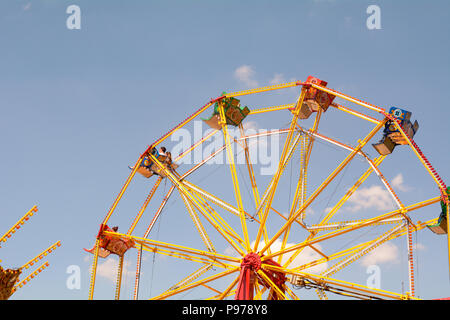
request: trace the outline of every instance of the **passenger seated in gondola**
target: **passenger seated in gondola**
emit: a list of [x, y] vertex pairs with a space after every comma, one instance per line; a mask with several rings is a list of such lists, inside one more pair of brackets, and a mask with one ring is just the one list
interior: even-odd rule
[[[139, 173], [145, 177], [149, 178], [153, 175], [158, 175], [165, 178], [166, 175], [163, 170], [160, 169], [157, 164], [153, 162], [149, 155], [143, 157], [143, 159], [137, 171]], [[167, 151], [166, 147], [162, 146], [158, 151], [154, 146], [150, 152], [160, 163], [164, 165], [167, 169], [172, 170], [177, 169], [178, 165], [172, 162], [171, 153]], [[128, 167], [132, 170], [135, 167]]]

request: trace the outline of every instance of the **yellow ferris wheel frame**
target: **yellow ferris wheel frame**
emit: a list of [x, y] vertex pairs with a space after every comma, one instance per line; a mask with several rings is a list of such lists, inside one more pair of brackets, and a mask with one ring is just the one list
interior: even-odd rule
[[[410, 216], [417, 209], [443, 201], [447, 209], [447, 221], [449, 221], [449, 201], [446, 195], [446, 186], [412, 138], [405, 132], [400, 123], [390, 116], [385, 109], [318, 84], [296, 81], [259, 88], [229, 93], [210, 101], [152, 144], [138, 159], [123, 186], [101, 224], [106, 225], [135, 175], [145, 156], [149, 157], [158, 168], [172, 184], [143, 236], [135, 236], [133, 232], [161, 182], [163, 177], [158, 178], [126, 233], [105, 231], [104, 235], [114, 238], [132, 240], [138, 252], [134, 293], [133, 299], [137, 299], [142, 250], [200, 263], [200, 268], [153, 299], [165, 299], [190, 289], [201, 286], [209, 289], [215, 294], [209, 299], [223, 299], [236, 293], [243, 268], [243, 262], [250, 253], [258, 256], [260, 267], [254, 270], [256, 276], [255, 299], [260, 299], [267, 289], [279, 299], [299, 299], [287, 285], [280, 286], [269, 276], [270, 272], [286, 275], [291, 283], [306, 285], [316, 289], [319, 298], [326, 299], [326, 291], [364, 299], [370, 298], [391, 299], [415, 299], [412, 233], [424, 229], [427, 225], [436, 223], [437, 218], [424, 222], [414, 223]], [[182, 174], [169, 169], [150, 153], [150, 149], [158, 146], [174, 133], [196, 118], [214, 104], [224, 99], [301, 86], [301, 93], [296, 103], [283, 105], [252, 109], [248, 115], [290, 110], [292, 118], [288, 129], [274, 130], [265, 134], [287, 134], [277, 169], [264, 193], [258, 189], [249, 155], [247, 141], [251, 137], [246, 135], [240, 123], [241, 139], [233, 138], [228, 132], [223, 105], [218, 109], [221, 129], [212, 131], [173, 160], [178, 161], [219, 131], [224, 135], [224, 146]], [[393, 122], [440, 191], [441, 195], [409, 205], [403, 204], [379, 169], [386, 156], [380, 156], [372, 159], [361, 150], [389, 120]], [[408, 241], [409, 293], [400, 294], [332, 278], [333, 274], [366, 254], [381, 244], [401, 236], [406, 236]], [[357, 105], [382, 116], [381, 120], [364, 113], [333, 102], [329, 106], [375, 125], [365, 137], [356, 141], [353, 147], [318, 133], [318, 126], [324, 110], [318, 109], [312, 129], [304, 129], [298, 121], [300, 109], [305, 98], [306, 89], [311, 87]], [[175, 190], [179, 192], [199, 234], [207, 249], [203, 250], [147, 238], [169, 197]], [[396, 210], [369, 219], [334, 223], [328, 222], [358, 188], [373, 172], [377, 174], [397, 205]], [[370, 166], [364, 173], [326, 215], [319, 224], [307, 228], [302, 221], [306, 209], [351, 161], [357, 155], [362, 155]], [[187, 180], [188, 176], [220, 152], [226, 151], [236, 199], [235, 205], [226, 202]], [[344, 148], [350, 152], [347, 156], [309, 197], [306, 196], [306, 184], [309, 159], [314, 142], [317, 138]], [[302, 159], [299, 179], [289, 215], [285, 217], [272, 207], [272, 202], [283, 171], [299, 144]], [[320, 251], [315, 244], [361, 228], [384, 224], [395, 224], [392, 228], [377, 238], [329, 255]], [[244, 151], [256, 209], [256, 214], [251, 215], [244, 209], [232, 148], [233, 143], [239, 143]], [[199, 218], [199, 213], [239, 254], [240, 258], [216, 252], [214, 245]], [[305, 265], [289, 269], [289, 264], [307, 247], [314, 250], [322, 257]], [[208, 203], [214, 203], [240, 219], [241, 230], [237, 233]], [[309, 231], [309, 235], [303, 242], [287, 247], [287, 240], [294, 224]], [[267, 234], [266, 222], [270, 212], [278, 214], [286, 222], [272, 237]], [[89, 293], [89, 299], [93, 299], [100, 245], [97, 237], [95, 246]], [[237, 276], [225, 290], [218, 290], [210, 286], [210, 282], [237, 272]], [[302, 270], [324, 262], [338, 261], [319, 276]], [[249, 216], [259, 223], [258, 231], [252, 247], [246, 221]], [[123, 255], [119, 260], [115, 297], [119, 300], [122, 280]], [[213, 267], [222, 268], [221, 272], [211, 276], [196, 280]], [[280, 250], [272, 253], [271, 245], [281, 237], [282, 243]], [[450, 255], [450, 230], [447, 224], [447, 241]], [[281, 264], [283, 255], [292, 254], [286, 263]], [[261, 240], [264, 244], [263, 248], [257, 247]]]

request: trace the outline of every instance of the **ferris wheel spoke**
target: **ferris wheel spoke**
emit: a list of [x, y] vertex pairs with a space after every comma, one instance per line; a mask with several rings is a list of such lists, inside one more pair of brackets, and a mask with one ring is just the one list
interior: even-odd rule
[[[346, 202], [353, 194], [359, 187], [369, 176], [373, 171], [373, 167], [369, 167], [366, 171], [344, 195], [330, 211], [329, 211], [318, 225], [316, 225], [317, 229], [312, 230], [309, 227], [310, 235], [306, 239], [306, 241], [310, 240], [316, 235], [319, 230], [320, 232], [320, 227], [326, 224], [334, 215]], [[289, 265], [293, 260], [296, 257], [301, 253], [302, 249], [300, 249], [294, 253], [288, 260], [285, 265]], [[374, 165], [379, 165], [385, 158], [385, 156], [380, 156], [374, 160]]]
[[239, 266], [229, 270], [226, 270], [215, 275], [213, 275], [204, 279], [199, 280], [193, 283], [188, 284], [179, 288], [169, 291], [163, 293], [151, 299], [152, 300], [162, 300], [177, 294], [197, 287], [215, 280], [222, 278], [239, 270]]
[[[187, 189], [208, 200], [209, 200], [228, 212], [232, 213], [234, 215], [239, 216], [239, 211], [237, 208], [221, 199], [206, 191], [193, 183], [186, 180], [184, 180], [181, 182], [185, 185]], [[246, 215], [250, 216], [249, 214]]]
[[239, 183], [236, 171], [234, 156], [231, 145], [231, 138], [228, 132], [224, 106], [219, 103], [219, 107], [220, 123], [222, 125], [222, 129], [226, 146], [227, 154], [228, 159], [233, 183], [234, 191], [239, 212], [240, 219], [242, 232], [244, 240], [246, 252], [250, 252], [250, 243], [246, 221], [239, 185]]
[[[285, 160], [288, 156], [292, 138], [294, 134], [294, 130], [296, 126], [299, 115], [300, 109], [303, 103], [306, 93], [305, 87], [302, 87], [301, 93], [297, 101], [293, 117], [292, 118], [289, 131], [284, 144], [282, 153], [279, 162], [278, 166], [273, 178], [265, 207], [263, 213], [261, 217], [261, 223], [256, 237], [255, 244], [253, 250], [255, 251], [258, 249], [259, 243], [265, 227], [267, 218], [277, 187], [281, 174], [283, 170]], [[262, 253], [270, 247], [270, 243], [268, 246], [267, 242], [264, 248], [265, 249]]]
[[299, 81], [295, 81], [291, 82], [269, 86], [258, 88], [240, 91], [228, 93], [225, 94], [225, 97], [234, 97], [252, 94], [270, 91], [288, 88], [299, 86], [303, 85], [303, 83]]
[[[160, 170], [164, 172], [166, 176], [167, 176], [180, 192], [184, 194], [205, 217], [209, 217], [209, 213], [207, 211], [197, 200], [194, 194], [191, 193], [178, 178], [173, 175], [171, 171], [161, 164], [159, 160], [151, 154], [149, 155], [153, 162], [157, 165]], [[220, 225], [216, 224], [214, 225], [220, 233], [233, 247], [237, 252], [243, 255], [243, 252], [240, 247], [236, 245], [234, 241], [229, 237]], [[214, 224], [212, 218], [209, 222]]]
[[191, 203], [187, 198], [185, 195], [181, 194], [181, 196], [185, 205], [194, 224], [200, 236], [206, 247], [209, 251], [216, 252], [216, 251], [213, 244], [212, 244], [211, 240], [202, 224]]
[[[260, 201], [260, 198], [253, 168], [252, 163], [250, 157], [249, 149], [247, 139], [243, 139], [243, 146], [245, 158], [246, 166], [248, 171], [249, 177], [251, 183], [254, 200], [255, 204], [255, 208], [257, 208]], [[241, 138], [246, 135], [242, 124], [242, 123], [241, 124], [240, 122], [239, 127]]]
[[[332, 217], [346, 202], [362, 184], [370, 175], [373, 171], [373, 167], [369, 167], [364, 173], [345, 194], [338, 202], [327, 214], [322, 220], [319, 224], [319, 225], [323, 225], [327, 223]], [[379, 156], [379, 157], [375, 159], [374, 164], [378, 166], [384, 160], [386, 156]]]
[[145, 247], [145, 246], [150, 247], [167, 249], [181, 254], [185, 254], [202, 258], [206, 257], [210, 259], [234, 263], [240, 263], [240, 259], [235, 257], [225, 255], [214, 252], [206, 251], [183, 246], [165, 242], [144, 238], [139, 237], [131, 235], [127, 235], [113, 232], [105, 231], [104, 234], [108, 236], [124, 239], [131, 239], [135, 242]]
[[176, 289], [180, 288], [191, 283], [196, 279], [208, 271], [213, 267], [213, 264], [205, 264], [199, 268], [169, 288], [166, 292], [172, 291]]
[[316, 287], [333, 292], [337, 293], [338, 290], [343, 290], [343, 292], [359, 294], [362, 296], [372, 298], [386, 298], [402, 300], [408, 298], [416, 299], [408, 295], [404, 295], [397, 293], [385, 290], [373, 288], [359, 284], [328, 277], [321, 276], [309, 273], [297, 271], [290, 269], [286, 269], [271, 265], [268, 265], [267, 268], [274, 271], [281, 271], [292, 276], [290, 280], [293, 284], [301, 284], [303, 279], [307, 279], [316, 285]]
[[[308, 269], [314, 267], [323, 263], [326, 263], [343, 257], [345, 259], [351, 255], [361, 251], [365, 247], [370, 245], [375, 240], [371, 240], [359, 244], [349, 248], [334, 253], [329, 255], [328, 258], [323, 258], [314, 260], [302, 265], [292, 268], [292, 270], [300, 271]], [[416, 232], [426, 228], [426, 226], [437, 222], [438, 218], [435, 218], [430, 220], [416, 224], [417, 229], [415, 230]], [[391, 234], [385, 241], [389, 241], [405, 235], [406, 233], [406, 228], [404, 228], [395, 233]], [[394, 222], [404, 222], [404, 218], [396, 218]], [[282, 267], [287, 268], [292, 261], [287, 261]], [[371, 226], [380, 225], [377, 223], [375, 223]], [[388, 223], [393, 223], [392, 221]]]
[[[289, 211], [288, 219], [292, 217], [297, 208], [299, 201], [303, 204], [306, 194], [306, 189], [307, 173], [308, 165], [314, 143], [315, 139], [311, 137], [308, 139], [303, 139], [302, 142], [307, 142], [306, 151], [305, 149], [305, 145], [302, 144], [301, 149], [301, 160], [300, 173], [293, 201], [291, 207]], [[317, 113], [313, 126], [310, 130], [313, 134], [317, 132], [322, 113], [322, 109], [320, 107]], [[289, 236], [291, 225], [286, 228], [284, 232], [282, 241], [281, 246], [281, 250], [285, 248]], [[280, 263], [284, 255], [280, 255], [278, 258], [278, 263]], [[299, 219], [303, 222], [303, 213]]]
[[[271, 295], [274, 296], [278, 297], [278, 298], [274, 300], [287, 300], [287, 298], [284, 292], [274, 283], [270, 277], [268, 277], [264, 271], [260, 269], [260, 270], [257, 271], [257, 273], [264, 281], [266, 283], [270, 286]], [[265, 270], [267, 265], [263, 264], [262, 266], [261, 264], [261, 268]], [[277, 294], [275, 294], [271, 291], [273, 291]]]
[[283, 104], [285, 105], [272, 106], [268, 107], [251, 109], [249, 115], [259, 114], [264, 113], [283, 110], [289, 109], [295, 107], [295, 104]]
[[352, 115], [360, 118], [364, 120], [366, 120], [375, 124], [378, 124], [381, 120], [376, 119], [372, 117], [357, 111], [350, 108], [333, 102], [333, 103], [330, 104], [330, 106], [335, 108], [338, 110], [343, 111]]
[[236, 249], [237, 245], [233, 241], [233, 239], [237, 241], [240, 245], [244, 247], [245, 245], [243, 240], [225, 220], [213, 209], [203, 197], [205, 195], [194, 192], [192, 195], [202, 207], [205, 210], [200, 210], [197, 204], [191, 202], [193, 206], [199, 210], [199, 211], [216, 230]]
[[141, 245], [140, 247], [144, 251], [150, 252], [175, 258], [205, 264], [212, 265], [216, 267], [229, 269], [234, 267], [235, 265], [225, 263], [225, 262], [216, 259], [212, 259], [207, 257], [203, 257], [195, 255], [190, 255], [185, 253], [181, 253], [176, 251], [165, 249], [158, 247], [146, 245]]
[[394, 235], [405, 229], [405, 227], [408, 225], [404, 222], [389, 230], [377, 238], [369, 242], [369, 243], [353, 254], [337, 263], [320, 274], [327, 277], [332, 275], [340, 270], [346, 266], [356, 261], [361, 258], [380, 245], [386, 242]]
[[[263, 256], [261, 260], [263, 261], [272, 258], [277, 255], [286, 253], [300, 249], [310, 244], [314, 244], [349, 232], [355, 230], [386, 220], [396, 217], [401, 216], [401, 209], [398, 209], [385, 214], [380, 215], [376, 217], [364, 220], [354, 225], [348, 226], [338, 230], [330, 232], [321, 236], [304, 241], [300, 243], [287, 248], [282, 251]], [[405, 207], [406, 211], [410, 212], [440, 201], [440, 197], [437, 197], [422, 201], [415, 204]]]
[[[228, 286], [221, 294], [217, 296], [217, 300], [223, 300], [224, 298], [229, 296], [235, 292], [236, 292], [236, 288], [235, 290], [232, 290], [237, 284], [240, 279], [241, 275], [239, 274]], [[237, 271], [241, 268], [237, 268], [239, 269], [235, 271]]]
[[342, 93], [336, 90], [312, 83], [311, 86], [317, 89], [330, 94], [338, 97], [348, 101], [359, 105], [363, 107], [379, 113], [382, 113], [386, 111], [384, 109], [372, 104], [363, 101], [358, 99]]
[[122, 197], [125, 192], [127, 189], [130, 183], [134, 177], [139, 167], [143, 160], [143, 156], [141, 156], [137, 161], [134, 166], [126, 181], [118, 195], [112, 205], [107, 214], [103, 220], [102, 224], [106, 225]]
[[143, 238], [147, 238], [147, 237], [153, 228], [162, 211], [167, 203], [170, 197], [175, 189], [175, 187], [173, 184], [163, 199], [159, 207], [155, 213], [151, 221], [144, 234]]
[[278, 238], [293, 222], [314, 200], [329, 184], [350, 162], [359, 151], [378, 131], [384, 125], [385, 121], [383, 121], [372, 130], [363, 140], [358, 142], [358, 145], [339, 165], [326, 179], [312, 194], [308, 199], [301, 207], [279, 230], [271, 239], [260, 252], [262, 254], [266, 251], [269, 246]]
[[131, 234], [134, 230], [137, 224], [141, 218], [143, 214], [151, 200], [160, 184], [162, 181], [162, 177], [159, 177], [157, 181], [155, 183], [141, 208], [138, 213], [129, 229], [128, 228], [127, 234]]

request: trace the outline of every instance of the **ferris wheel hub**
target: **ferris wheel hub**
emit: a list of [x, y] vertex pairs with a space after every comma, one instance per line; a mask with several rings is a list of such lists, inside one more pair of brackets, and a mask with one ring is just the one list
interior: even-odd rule
[[260, 256], [257, 253], [251, 252], [244, 257], [241, 263], [241, 267], [244, 268], [244, 267], [249, 268], [253, 271], [256, 272], [261, 269], [261, 260]]

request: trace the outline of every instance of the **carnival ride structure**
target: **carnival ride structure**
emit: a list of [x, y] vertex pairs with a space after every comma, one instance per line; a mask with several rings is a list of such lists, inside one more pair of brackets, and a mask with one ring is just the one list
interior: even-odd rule
[[[30, 271], [29, 269], [57, 248], [61, 246], [61, 242], [57, 241], [46, 249], [41, 252], [20, 267], [14, 268], [7, 268], [5, 269], [0, 266], [0, 300], [7, 300], [19, 289], [27, 284], [49, 266], [48, 260], [43, 263], [21, 280], [20, 277], [23, 274], [24, 270]], [[0, 247], [10, 239], [38, 210], [37, 206], [33, 206], [30, 210], [13, 225], [0, 239]]]
[[[154, 142], [139, 156], [123, 186], [101, 223], [94, 247], [87, 251], [93, 254], [89, 299], [93, 299], [99, 258], [118, 255], [118, 264], [115, 298], [120, 299], [125, 255], [134, 248], [137, 259], [132, 299], [138, 299], [143, 256], [147, 252], [166, 257], [176, 265], [164, 279], [167, 286], [151, 299], [182, 299], [182, 293], [201, 288], [206, 299], [299, 299], [295, 289], [314, 289], [320, 299], [327, 299], [329, 294], [364, 299], [416, 299], [414, 250], [413, 235], [425, 229], [438, 234], [447, 234], [448, 241], [449, 189], [413, 139], [419, 127], [417, 121], [411, 123], [411, 112], [397, 107], [386, 109], [350, 96], [328, 87], [325, 81], [309, 76], [305, 82], [297, 81], [248, 90], [226, 93], [211, 100]], [[407, 292], [397, 292], [375, 288], [339, 277], [346, 269], [381, 245], [399, 239], [405, 239], [407, 255], [406, 264], [409, 288]], [[398, 167], [396, 157], [398, 153], [417, 162], [418, 170], [425, 175], [424, 182], [430, 183], [434, 196], [405, 204], [388, 178]], [[107, 225], [131, 183], [137, 177], [150, 183], [149, 192], [125, 233]], [[274, 136], [280, 139], [281, 154], [271, 175], [263, 177], [253, 168], [252, 140]], [[381, 184], [383, 193], [389, 197], [393, 207], [382, 207], [383, 213], [375, 212], [364, 206], [354, 207], [349, 214], [348, 205], [369, 178]], [[212, 129], [173, 157], [157, 150], [179, 131], [187, 128], [200, 119]], [[334, 115], [345, 116], [351, 124], [359, 122], [359, 130], [368, 130], [362, 137], [350, 141], [325, 134], [320, 129], [324, 119]], [[241, 105], [241, 99], [258, 94], [269, 94], [281, 90], [297, 90], [298, 100], [288, 104], [253, 108]], [[216, 181], [215, 192], [211, 185], [201, 186], [192, 179], [223, 152], [226, 156], [227, 164], [215, 164], [226, 172]], [[288, 124], [285, 128], [249, 133], [245, 125], [257, 117], [275, 119], [275, 114]], [[168, 228], [174, 235], [168, 236], [169, 241], [157, 240], [155, 226], [164, 212], [174, 226], [183, 219], [182, 229]], [[315, 205], [331, 188], [333, 197], [340, 192], [339, 201], [328, 206], [315, 225], [311, 223]], [[210, 152], [205, 152], [190, 166], [181, 162], [212, 139], [222, 144]], [[346, 155], [334, 165], [331, 160], [339, 157], [323, 153], [313, 161], [314, 152], [324, 145]], [[152, 204], [151, 221], [140, 235], [136, 235], [137, 226]], [[363, 171], [356, 171], [344, 188], [339, 182], [356, 163]], [[176, 195], [185, 209], [167, 210], [167, 202]], [[437, 203], [441, 204], [442, 213], [439, 218], [436, 208]], [[379, 130], [383, 130], [381, 140], [375, 143]], [[240, 150], [243, 163], [239, 163], [236, 149]], [[300, 259], [308, 250], [310, 259]], [[337, 99], [349, 103], [352, 107], [338, 103]], [[281, 202], [288, 203], [287, 209], [280, 208]], [[169, 190], [161, 190], [165, 183], [169, 184]], [[296, 183], [292, 189], [293, 176]], [[285, 186], [289, 180], [292, 187]]]

